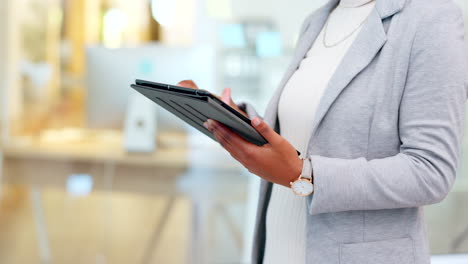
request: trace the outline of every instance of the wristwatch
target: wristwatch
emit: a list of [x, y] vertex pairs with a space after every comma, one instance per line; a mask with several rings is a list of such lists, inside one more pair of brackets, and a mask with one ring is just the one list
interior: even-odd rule
[[302, 171], [299, 177], [295, 181], [291, 182], [290, 181], [291, 188], [294, 193], [299, 196], [307, 196], [313, 193], [314, 189], [314, 186], [312, 182], [312, 171], [311, 162], [310, 158], [301, 158], [303, 162], [303, 166]]

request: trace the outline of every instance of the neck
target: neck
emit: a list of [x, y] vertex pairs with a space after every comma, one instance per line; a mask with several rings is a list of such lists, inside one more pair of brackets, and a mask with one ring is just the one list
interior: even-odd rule
[[358, 7], [364, 5], [373, 1], [375, 0], [340, 0], [340, 4], [338, 4], [342, 7], [351, 7], [349, 8]]

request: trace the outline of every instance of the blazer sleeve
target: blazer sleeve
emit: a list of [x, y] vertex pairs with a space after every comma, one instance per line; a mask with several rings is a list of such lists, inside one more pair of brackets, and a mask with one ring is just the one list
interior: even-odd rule
[[466, 79], [467, 73], [465, 51], [463, 18], [460, 11], [452, 5], [445, 5], [420, 21], [417, 32], [414, 38], [406, 84], [401, 101], [399, 116], [400, 151], [397, 155], [381, 159], [367, 160], [363, 157], [355, 159], [343, 159], [311, 155], [311, 163], [313, 170], [315, 190], [313, 195], [308, 197], [308, 212], [313, 215], [323, 213], [356, 210], [371, 210], [416, 207], [436, 203], [444, 199], [450, 190], [455, 180], [459, 161], [463, 134], [467, 83]]

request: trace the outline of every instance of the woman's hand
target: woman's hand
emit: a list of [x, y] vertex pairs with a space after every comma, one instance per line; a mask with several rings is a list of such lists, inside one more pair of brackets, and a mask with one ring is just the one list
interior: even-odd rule
[[266, 180], [286, 187], [290, 187], [290, 183], [298, 178], [302, 170], [303, 161], [299, 157], [296, 150], [291, 144], [272, 129], [263, 121], [257, 117], [252, 120], [253, 127], [269, 142], [261, 147], [248, 142], [225, 126], [218, 122], [210, 119], [204, 124], [206, 128], [210, 130], [218, 141], [231, 155], [235, 159], [241, 163], [252, 173], [257, 175]]
[[[246, 167], [250, 172], [259, 176], [268, 181], [288, 187], [290, 187], [290, 182], [296, 180], [299, 176], [302, 170], [302, 160], [298, 157], [296, 149], [288, 142], [278, 134], [259, 118], [252, 119], [252, 124], [256, 129], [269, 143], [262, 146], [258, 146], [248, 142], [225, 126], [218, 122], [210, 119], [203, 125], [212, 132], [217, 140], [232, 156]], [[223, 90], [222, 97], [218, 96], [221, 100], [243, 114], [247, 117], [249, 116], [240, 109], [234, 102], [231, 97], [231, 90], [227, 88]], [[197, 85], [191, 80], [183, 80], [176, 85], [188, 88], [195, 89], [199, 89]]]
[[[245, 116], [247, 117], [249, 116], [236, 105], [238, 104], [235, 104], [231, 97], [231, 89], [229, 88], [225, 88], [223, 91], [222, 96], [216, 96], [225, 103], [229, 105], [236, 110]], [[194, 89], [199, 89], [195, 82], [194, 82], [191, 80], [186, 80], [179, 82], [177, 85], [182, 87]]]

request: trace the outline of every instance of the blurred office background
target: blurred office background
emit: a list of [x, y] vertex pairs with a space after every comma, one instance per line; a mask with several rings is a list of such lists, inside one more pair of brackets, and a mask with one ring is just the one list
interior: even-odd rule
[[[132, 0], [0, 0], [0, 263], [99, 263], [248, 263], [259, 180], [240, 166], [214, 142], [132, 92], [128, 85], [136, 78], [172, 83], [185, 79], [195, 79], [202, 88], [218, 93], [225, 87], [231, 87], [236, 101], [249, 100], [262, 114], [288, 63], [303, 19], [327, 0]], [[431, 247], [434, 257], [433, 263], [468, 263], [468, 141], [465, 141], [461, 170], [453, 191], [443, 203], [428, 207], [426, 211]], [[457, 0], [466, 15], [468, 23], [468, 4], [463, 0]]]

